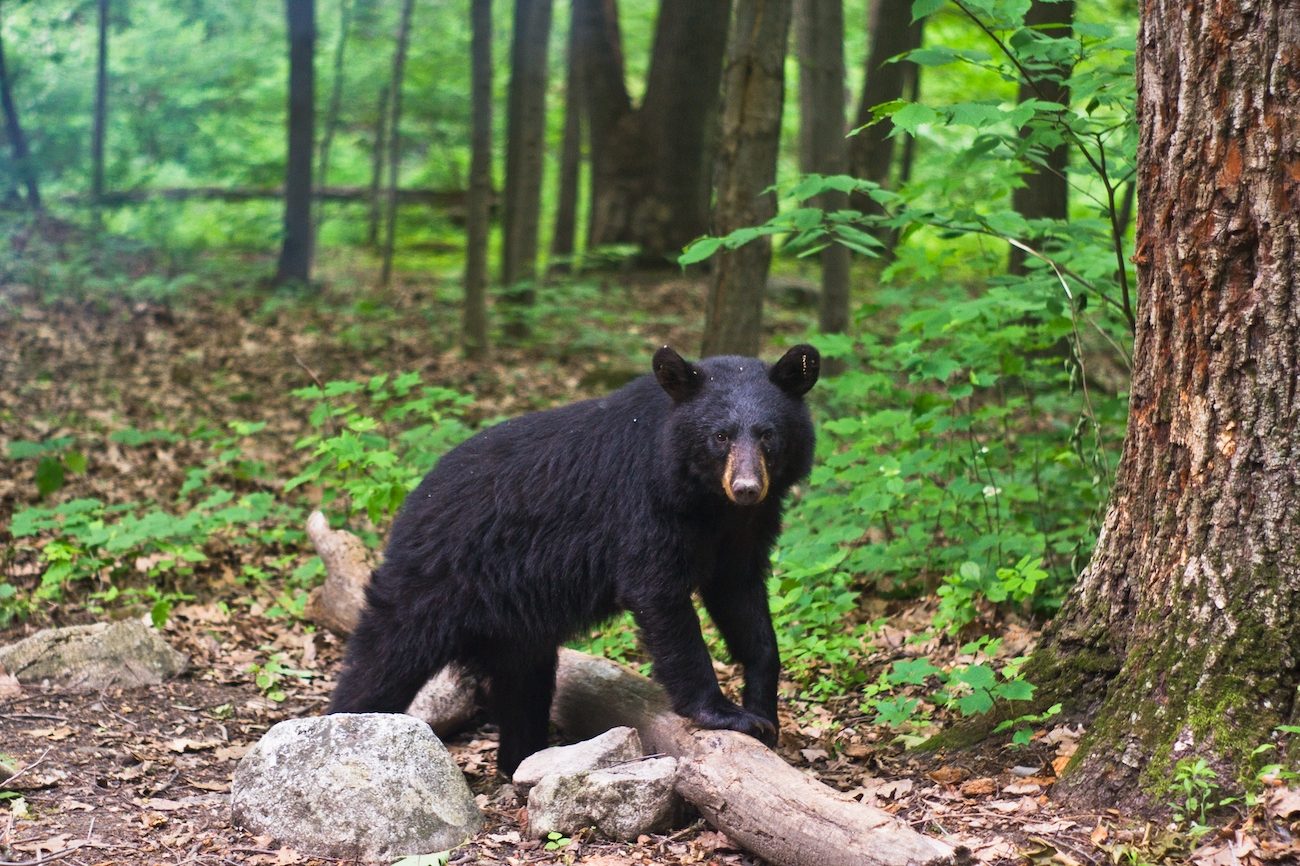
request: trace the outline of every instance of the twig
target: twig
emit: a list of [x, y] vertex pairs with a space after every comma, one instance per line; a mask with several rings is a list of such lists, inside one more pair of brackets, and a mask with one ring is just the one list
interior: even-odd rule
[[319, 388], [324, 389], [324, 385], [314, 370], [305, 363], [295, 351], [291, 353], [293, 359], [298, 366], [304, 370]]
[[67, 856], [79, 849], [82, 845], [78, 844], [72, 847], [31, 860], [23, 861], [14, 861], [0, 860], [0, 866], [38, 866]]
[[44, 761], [44, 760], [53, 746], [47, 746], [40, 756], [34, 761], [23, 767], [7, 778], [0, 782], [0, 787], [6, 786], [24, 773], [32, 769]]

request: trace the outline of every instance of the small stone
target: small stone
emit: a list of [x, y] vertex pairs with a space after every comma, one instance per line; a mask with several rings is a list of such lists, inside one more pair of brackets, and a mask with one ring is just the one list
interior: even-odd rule
[[307, 856], [375, 860], [447, 850], [466, 841], [481, 826], [482, 818], [464, 777], [441, 742], [424, 722], [402, 714], [339, 714], [322, 717], [287, 720], [273, 726], [236, 767], [231, 790], [232, 821], [256, 834], [266, 834]]
[[107, 688], [153, 686], [182, 673], [188, 668], [188, 658], [171, 647], [156, 630], [139, 620], [125, 620], [112, 623], [100, 623], [43, 630], [11, 645], [0, 647], [0, 665], [24, 684], [50, 680], [77, 691], [99, 691]]
[[643, 756], [643, 748], [637, 731], [630, 727], [616, 727], [594, 738], [570, 745], [549, 748], [535, 753], [524, 760], [515, 771], [512, 781], [521, 800], [526, 799], [531, 789], [545, 777], [553, 775], [572, 776], [636, 760]]
[[539, 837], [555, 831], [570, 835], [586, 827], [594, 827], [605, 837], [616, 840], [634, 840], [642, 834], [660, 832], [669, 829], [680, 810], [680, 799], [674, 790], [678, 762], [672, 757], [647, 758], [630, 763], [572, 776], [552, 775], [544, 777], [531, 791], [528, 801], [529, 826], [532, 836]]

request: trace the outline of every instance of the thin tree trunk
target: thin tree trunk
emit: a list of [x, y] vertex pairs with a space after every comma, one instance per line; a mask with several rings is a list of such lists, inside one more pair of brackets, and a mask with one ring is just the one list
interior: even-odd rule
[[[843, 0], [797, 0], [795, 7], [796, 37], [799, 59], [800, 131], [800, 163], [802, 172], [827, 175], [842, 174], [847, 170], [847, 151], [845, 137], [843, 34]], [[831, 244], [820, 252], [822, 290], [819, 323], [822, 333], [846, 332], [849, 322], [850, 250], [839, 244]], [[842, 192], [829, 191], [820, 195], [814, 205], [828, 212], [848, 208], [848, 195]]]
[[511, 337], [520, 338], [528, 332], [520, 313], [534, 301], [545, 143], [545, 103], [547, 76], [547, 59], [552, 7], [552, 0], [516, 0], [508, 104], [503, 253], [501, 281], [505, 290], [503, 298], [516, 309], [506, 328]]
[[[911, 22], [912, 0], [871, 0], [869, 20], [869, 44], [866, 61], [865, 79], [854, 127], [862, 127], [870, 123], [874, 106], [901, 99], [910, 85], [914, 94], [920, 68], [907, 61], [889, 62], [896, 56], [920, 46], [923, 34], [921, 21]], [[894, 158], [893, 122], [887, 118], [863, 129], [849, 140], [849, 167], [855, 177], [888, 186]], [[869, 214], [880, 214], [879, 206], [865, 196], [853, 196], [853, 209]], [[880, 238], [892, 249], [892, 239], [886, 234]]]
[[286, 17], [288, 28], [290, 67], [288, 91], [287, 146], [284, 223], [284, 234], [275, 279], [276, 285], [291, 282], [307, 283], [310, 278], [312, 251], [311, 211], [314, 116], [314, 76], [313, 61], [315, 34], [314, 0], [286, 0]]
[[1138, 40], [1139, 200], [1137, 236], [1138, 312], [1128, 431], [1112, 497], [1095, 553], [1023, 674], [1041, 687], [1039, 699], [1101, 702], [1059, 791], [1076, 802], [1157, 804], [1178, 759], [1203, 755], [1219, 772], [1219, 784], [1232, 788], [1254, 747], [1276, 741], [1275, 725], [1300, 721], [1298, 649], [1300, 640], [1300, 409], [1300, 223], [1295, 218], [1300, 192], [1300, 99], [1277, 97], [1300, 80], [1300, 15], [1293, 2], [1257, 4], [1250, 11], [1194, 0], [1143, 0]]
[[390, 85], [386, 84], [380, 88], [377, 101], [376, 118], [372, 135], [370, 190], [370, 203], [367, 226], [367, 245], [372, 248], [377, 247], [379, 243], [379, 228], [383, 213], [382, 186], [384, 160], [387, 144], [387, 128]]
[[2, 34], [0, 37], [0, 107], [3, 111], [7, 135], [13, 152], [14, 163], [26, 189], [28, 207], [39, 212], [42, 207], [35, 167], [32, 162], [26, 136], [19, 120], [19, 116], [12, 94], [11, 84], [6, 67]]
[[584, 111], [584, 99], [582, 90], [580, 28], [576, 28], [571, 11], [567, 41], [565, 100], [565, 118], [561, 148], [559, 185], [551, 250], [550, 272], [566, 273], [571, 270], [575, 246], [578, 194], [581, 168], [582, 118]]
[[102, 198], [104, 191], [105, 134], [107, 111], [107, 80], [108, 28], [110, 0], [98, 0], [98, 38], [95, 95], [92, 137], [92, 197], [97, 206]]
[[709, 215], [709, 177], [716, 150], [715, 136], [722, 69], [731, 4], [725, 0], [661, 0], [645, 96], [640, 108], [634, 108], [626, 89], [616, 5], [610, 0], [578, 0], [574, 10], [586, 59], [584, 77], [588, 89], [592, 174], [589, 246], [617, 243], [636, 243], [646, 261], [671, 261], [684, 245], [707, 230]]
[[629, 238], [622, 232], [629, 219], [623, 197], [614, 192], [619, 182], [620, 160], [615, 143], [615, 130], [632, 112], [631, 99], [626, 88], [623, 53], [616, 0], [573, 0], [571, 25], [580, 48], [582, 86], [590, 154], [591, 176], [587, 231], [587, 249]]
[[345, 73], [344, 60], [355, 0], [339, 0], [339, 32], [333, 57], [333, 72], [330, 95], [324, 121], [318, 159], [316, 209], [313, 230], [313, 238], [318, 233], [323, 217], [323, 207], [319, 193], [328, 182], [328, 172], [332, 146], [339, 122]]
[[[776, 193], [767, 191], [774, 184], [784, 92], [784, 63], [792, 10], [791, 0], [737, 0], [724, 76], [721, 143], [718, 161], [714, 234], [722, 235], [744, 226], [757, 226], [776, 214]], [[761, 344], [762, 304], [771, 258], [771, 240], [764, 237], [720, 254], [711, 275], [702, 353], [757, 355]]]
[[400, 127], [402, 104], [402, 89], [413, 5], [413, 0], [404, 0], [397, 32], [390, 87], [390, 104], [387, 137], [388, 152], [387, 156], [388, 180], [384, 204], [384, 233], [380, 284], [386, 288], [391, 285], [397, 216], [397, 190], [399, 179], [401, 136]]
[[[1014, 209], [1027, 219], [1052, 219], [1063, 220], [1068, 217], [1068, 145], [1064, 143], [1039, 155], [1041, 163], [1022, 176], [1023, 186], [1013, 190], [1012, 199]], [[1025, 16], [1025, 26], [1051, 38], [1067, 38], [1071, 35], [1074, 12], [1074, 0], [1052, 1], [1034, 0]], [[1065, 83], [1071, 72], [1069, 67], [1055, 69], [1019, 84], [1019, 101], [1037, 99], [1069, 105], [1069, 90]], [[1022, 275], [1025, 271], [1026, 252], [1012, 245], [1009, 254], [1009, 273]], [[1037, 245], [1038, 237], [1026, 238], [1031, 245]], [[1030, 135], [1031, 129], [1027, 128], [1021, 131], [1022, 136]]]
[[480, 358], [486, 355], [488, 346], [486, 299], [488, 276], [488, 243], [490, 227], [490, 203], [492, 188], [491, 164], [492, 152], [492, 0], [473, 0], [471, 7], [471, 97], [472, 107], [471, 130], [471, 159], [467, 208], [467, 238], [465, 284], [465, 302], [462, 331], [462, 346], [467, 357]]

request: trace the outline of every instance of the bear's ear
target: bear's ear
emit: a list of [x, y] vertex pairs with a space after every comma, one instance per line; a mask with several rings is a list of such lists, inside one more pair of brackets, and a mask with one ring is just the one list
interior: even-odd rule
[[816, 348], [807, 344], [800, 344], [791, 348], [773, 366], [769, 372], [769, 380], [791, 396], [802, 396], [816, 383], [820, 370], [820, 354]]
[[653, 357], [653, 371], [658, 382], [674, 401], [680, 403], [695, 395], [703, 384], [699, 368], [683, 359], [678, 353], [668, 346], [664, 346], [657, 351]]

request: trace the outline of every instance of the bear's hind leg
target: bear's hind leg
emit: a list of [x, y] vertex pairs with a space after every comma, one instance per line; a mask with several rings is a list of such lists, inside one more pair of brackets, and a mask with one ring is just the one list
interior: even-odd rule
[[411, 625], [390, 621], [385, 624], [380, 616], [367, 609], [348, 643], [345, 662], [329, 706], [329, 713], [400, 713], [405, 711], [422, 686], [451, 660], [441, 648], [442, 642], [432, 629], [421, 630]]
[[498, 755], [498, 769], [503, 776], [510, 777], [523, 759], [548, 746], [550, 708], [554, 691], [558, 656], [554, 649], [549, 654], [522, 657], [503, 654], [487, 666], [491, 714], [500, 731], [500, 743]]

